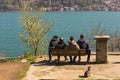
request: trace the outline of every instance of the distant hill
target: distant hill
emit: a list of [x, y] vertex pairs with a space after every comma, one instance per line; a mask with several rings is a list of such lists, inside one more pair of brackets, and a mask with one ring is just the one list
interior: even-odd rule
[[120, 5], [119, 7], [120, 1], [120, 0], [0, 0], [0, 11], [20, 11], [21, 7], [22, 9], [22, 4], [25, 2], [30, 3], [30, 5], [31, 9], [36, 10], [40, 10], [38, 9], [43, 8], [47, 11], [60, 11], [58, 10], [62, 11], [66, 10], [81, 11], [93, 11], [91, 10], [100, 11], [120, 11]]

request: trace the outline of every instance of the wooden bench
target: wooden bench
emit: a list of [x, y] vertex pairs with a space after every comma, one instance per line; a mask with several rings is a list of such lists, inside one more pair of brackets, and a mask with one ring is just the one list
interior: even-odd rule
[[79, 63], [81, 59], [80, 55], [81, 56], [85, 56], [86, 54], [86, 50], [85, 49], [75, 50], [61, 49], [54, 49], [50, 50], [52, 51], [52, 56], [57, 56], [58, 58], [58, 64], [60, 61], [60, 56], [78, 56], [79, 58]]

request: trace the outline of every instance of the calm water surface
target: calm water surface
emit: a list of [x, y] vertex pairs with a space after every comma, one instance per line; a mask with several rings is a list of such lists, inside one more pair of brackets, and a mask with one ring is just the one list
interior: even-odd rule
[[[88, 32], [91, 31], [90, 27], [92, 26], [96, 26], [100, 24], [106, 28], [109, 29], [108, 33], [111, 33], [117, 29], [119, 32], [120, 30], [120, 12], [47, 12], [45, 16], [45, 19], [54, 23], [54, 27], [48, 32], [49, 38], [50, 39], [53, 35], [57, 35], [63, 37], [64, 37], [65, 41], [67, 41], [69, 40], [69, 36], [74, 35], [76, 40], [78, 39], [80, 34], [84, 34], [89, 35]], [[21, 55], [24, 51], [26, 51], [19, 37], [18, 38], [18, 33], [23, 30], [20, 26], [18, 21], [20, 13], [16, 12], [0, 12], [0, 56], [6, 56], [13, 57]]]

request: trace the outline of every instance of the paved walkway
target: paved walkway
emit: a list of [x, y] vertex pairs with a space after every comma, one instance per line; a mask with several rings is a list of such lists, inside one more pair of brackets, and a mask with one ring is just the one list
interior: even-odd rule
[[[87, 78], [90, 79], [120, 79], [120, 55], [116, 55], [119, 54], [120, 54], [120, 52], [119, 52], [115, 55], [108, 55], [108, 63], [106, 64], [96, 64], [95, 62], [96, 58], [95, 55], [92, 55], [90, 61], [90, 63], [88, 64], [86, 64], [86, 57], [84, 56], [83, 55], [81, 60], [82, 60], [80, 64], [71, 64], [68, 62], [64, 62], [64, 58], [62, 56], [62, 63], [61, 61], [60, 65], [57, 65], [55, 61], [54, 61], [50, 63], [47, 60], [48, 57], [46, 56], [41, 57], [43, 58], [37, 58], [36, 62], [30, 66], [29, 70], [28, 70], [27, 74], [23, 80], [32, 80], [49, 79], [62, 79], [67, 80], [65, 79], [69, 80], [76, 79], [81, 79], [79, 78], [86, 79], [83, 76], [83, 75], [86, 70], [88, 66], [91, 66], [91, 77]], [[55, 57], [54, 57], [53, 60], [57, 58]], [[109, 54], [113, 54], [115, 53], [111, 53]]]

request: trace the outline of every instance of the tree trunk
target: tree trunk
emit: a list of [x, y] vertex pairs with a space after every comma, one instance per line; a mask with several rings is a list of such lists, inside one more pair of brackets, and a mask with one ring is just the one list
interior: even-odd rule
[[37, 56], [38, 55], [37, 52], [37, 48], [35, 48], [34, 51], [34, 55]]

